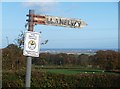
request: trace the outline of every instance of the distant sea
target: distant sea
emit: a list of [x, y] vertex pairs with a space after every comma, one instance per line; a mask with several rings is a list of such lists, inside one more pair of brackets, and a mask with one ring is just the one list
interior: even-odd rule
[[103, 51], [108, 50], [118, 51], [118, 49], [87, 49], [73, 48], [45, 48], [43, 49], [44, 48], [40, 49], [40, 53], [49, 53], [56, 54], [61, 53], [74, 54], [87, 54], [92, 55], [96, 54], [96, 52], [100, 50], [105, 50]]

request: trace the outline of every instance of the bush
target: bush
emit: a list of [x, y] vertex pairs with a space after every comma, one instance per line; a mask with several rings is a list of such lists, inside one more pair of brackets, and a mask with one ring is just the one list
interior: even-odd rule
[[[61, 89], [78, 89], [80, 87], [120, 87], [120, 75], [116, 74], [83, 74], [71, 75], [55, 74], [42, 72], [34, 70], [33, 72], [32, 70], [31, 86], [32, 88], [37, 87], [46, 89], [50, 88]], [[4, 72], [3, 75], [3, 87], [24, 87], [25, 79], [24, 81], [25, 77], [25, 73], [22, 73], [26, 71], [20, 71], [18, 72]]]
[[18, 69], [21, 69], [21, 67], [25, 67], [25, 56], [23, 56], [22, 51], [22, 50], [15, 45], [13, 44], [11, 44], [6, 47], [7, 48], [2, 49], [2, 67], [5, 71], [7, 69], [8, 70], [13, 69], [11, 70], [16, 69], [14, 70]]

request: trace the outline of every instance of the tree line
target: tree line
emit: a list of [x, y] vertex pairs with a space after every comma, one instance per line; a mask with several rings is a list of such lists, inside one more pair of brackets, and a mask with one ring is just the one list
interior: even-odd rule
[[[71, 54], [61, 53], [57, 54], [45, 53], [40, 53], [38, 58], [33, 58], [32, 63], [32, 64], [37, 65], [43, 65], [43, 66], [47, 65], [51, 65], [68, 66], [76, 66], [76, 65], [84, 67], [96, 68], [108, 70], [116, 69], [120, 69], [120, 53], [116, 51], [110, 50], [101, 50], [97, 51], [95, 55], [79, 54], [81, 55]], [[27, 57], [23, 56], [22, 51], [24, 51], [17, 46], [18, 45], [11, 44], [6, 47], [7, 48], [2, 49], [2, 65], [3, 69], [20, 69], [21, 67], [25, 67], [26, 58]]]
[[79, 54], [81, 55], [71, 54], [61, 53], [57, 54], [45, 53], [41, 53], [39, 58], [34, 58], [33, 60], [33, 64], [40, 65], [64, 65], [62, 66], [66, 65], [71, 66], [77, 65], [85, 67], [96, 68], [104, 69], [108, 70], [113, 69], [120, 69], [120, 53], [115, 51], [110, 50], [102, 51], [104, 50], [100, 50], [98, 51], [97, 51], [95, 55]]

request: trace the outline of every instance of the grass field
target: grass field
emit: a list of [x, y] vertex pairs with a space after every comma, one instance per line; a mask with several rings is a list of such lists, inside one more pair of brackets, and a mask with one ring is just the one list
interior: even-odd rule
[[[70, 74], [80, 74], [80, 73], [98, 73], [98, 72], [93, 72], [93, 71], [83, 71], [83, 70], [75, 70], [75, 69], [42, 69], [47, 72], [46, 72], [57, 73], [57, 74], [67, 74], [67, 75], [70, 75]], [[100, 72], [99, 73], [100, 73]]]
[[78, 66], [73, 67], [69, 67], [57, 66], [41, 66], [43, 67], [39, 66], [35, 66], [34, 68], [44, 72], [47, 72], [59, 74], [71, 75], [78, 74], [117, 74], [119, 73], [111, 72], [107, 72], [104, 70], [96, 69], [88, 68], [84, 68], [79, 66], [77, 67]]

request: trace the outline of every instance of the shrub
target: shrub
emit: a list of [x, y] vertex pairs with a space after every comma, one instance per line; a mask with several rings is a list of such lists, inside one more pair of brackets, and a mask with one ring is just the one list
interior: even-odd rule
[[[120, 87], [120, 75], [118, 74], [85, 74], [69, 75], [58, 74], [48, 73], [42, 72], [34, 70], [33, 72], [32, 70], [31, 86], [32, 88], [37, 87], [46, 89], [50, 88], [59, 89], [77, 89], [81, 87]], [[22, 73], [26, 71], [20, 71], [18, 72], [4, 72], [3, 75], [3, 87], [24, 87], [25, 79], [24, 81], [25, 77], [25, 73]]]

